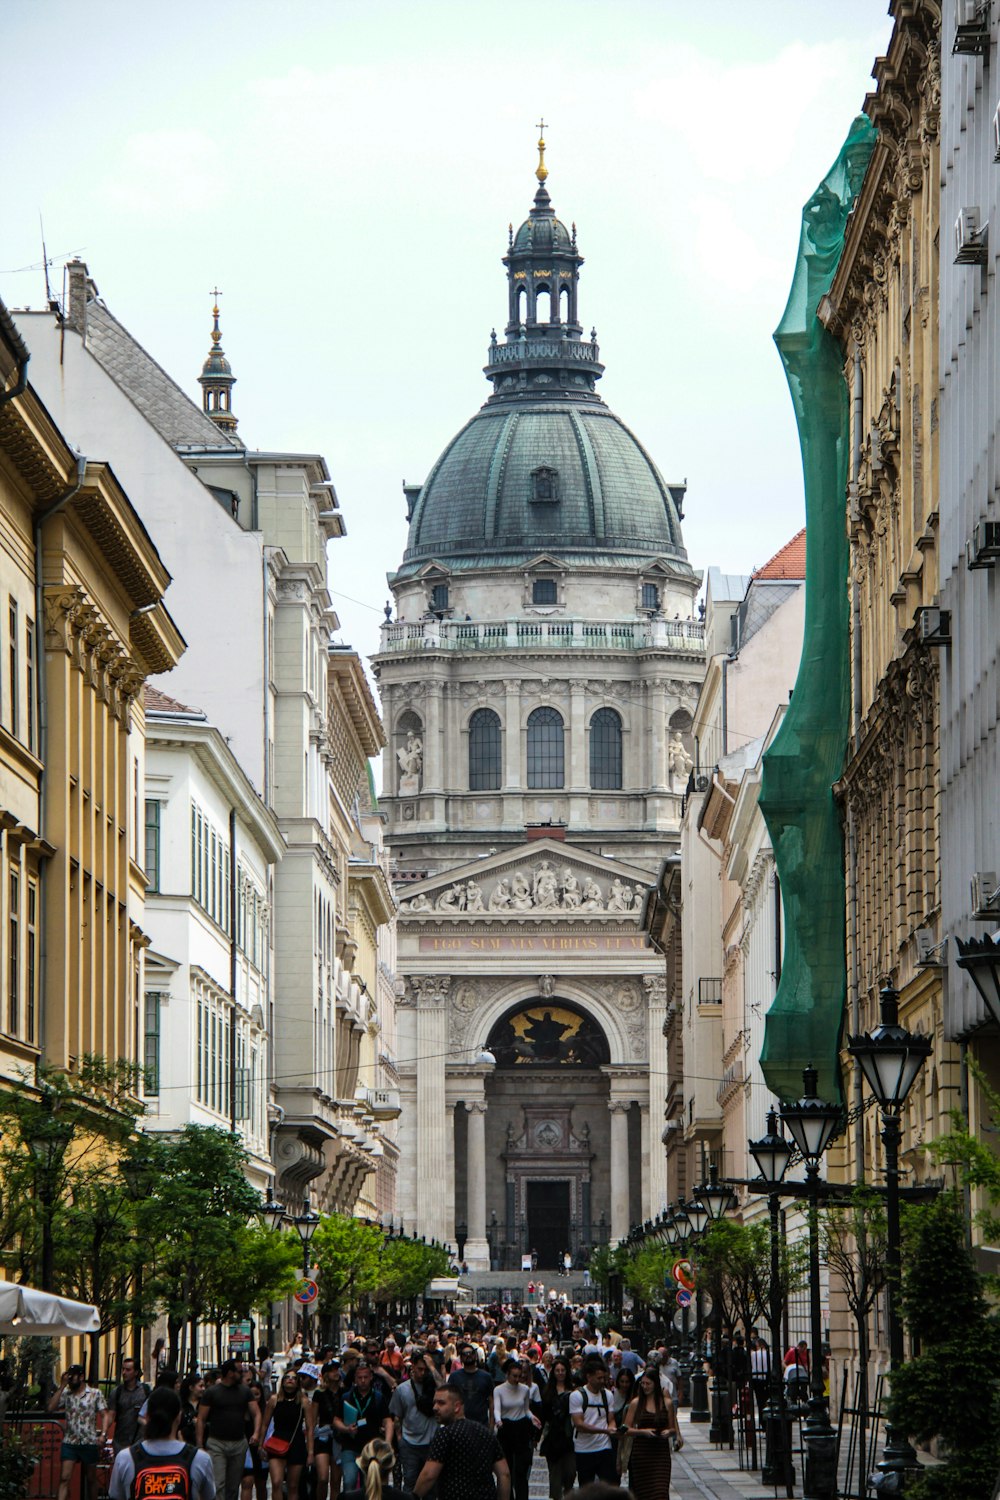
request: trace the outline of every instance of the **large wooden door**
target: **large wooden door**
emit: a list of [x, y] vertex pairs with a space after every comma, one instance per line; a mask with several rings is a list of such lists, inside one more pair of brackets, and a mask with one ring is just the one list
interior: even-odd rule
[[527, 1236], [527, 1249], [538, 1254], [538, 1270], [554, 1271], [561, 1268], [563, 1253], [570, 1248], [570, 1183], [566, 1181], [530, 1181], [526, 1182]]

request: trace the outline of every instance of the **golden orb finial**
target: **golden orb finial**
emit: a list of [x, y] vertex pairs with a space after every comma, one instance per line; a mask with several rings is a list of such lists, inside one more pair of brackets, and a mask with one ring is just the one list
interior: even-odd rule
[[538, 128], [540, 133], [538, 142], [539, 160], [535, 175], [541, 185], [544, 183], [548, 175], [548, 170], [545, 164], [544, 157], [546, 146], [544, 137], [545, 123], [543, 118], [538, 124]]

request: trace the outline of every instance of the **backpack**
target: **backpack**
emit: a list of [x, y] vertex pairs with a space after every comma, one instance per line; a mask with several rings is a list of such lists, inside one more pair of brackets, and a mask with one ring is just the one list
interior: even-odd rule
[[135, 1470], [131, 1490], [131, 1500], [192, 1500], [192, 1488], [191, 1472], [194, 1458], [198, 1450], [192, 1444], [185, 1444], [180, 1453], [172, 1456], [150, 1454], [141, 1442], [129, 1448]]

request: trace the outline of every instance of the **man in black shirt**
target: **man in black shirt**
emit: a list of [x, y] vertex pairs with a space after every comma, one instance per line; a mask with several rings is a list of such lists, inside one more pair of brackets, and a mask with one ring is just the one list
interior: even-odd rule
[[453, 1372], [448, 1378], [448, 1385], [460, 1392], [463, 1401], [464, 1415], [467, 1420], [477, 1422], [493, 1430], [492, 1402], [494, 1383], [488, 1372], [479, 1368], [476, 1350], [470, 1345], [465, 1345], [461, 1350], [462, 1370]]
[[116, 1456], [123, 1448], [131, 1447], [139, 1438], [139, 1414], [149, 1395], [151, 1389], [140, 1378], [140, 1372], [133, 1358], [125, 1358], [122, 1363], [121, 1382], [112, 1395], [110, 1405], [115, 1420], [113, 1446]]
[[246, 1415], [252, 1419], [253, 1429], [249, 1442], [256, 1446], [261, 1436], [261, 1414], [259, 1404], [252, 1397], [248, 1386], [241, 1382], [238, 1361], [228, 1358], [221, 1367], [218, 1381], [204, 1391], [198, 1407], [196, 1423], [197, 1446], [206, 1448], [212, 1460], [219, 1500], [239, 1500], [244, 1465], [248, 1444]]
[[438, 1389], [434, 1398], [434, 1411], [441, 1425], [431, 1441], [429, 1455], [414, 1486], [414, 1493], [418, 1498], [428, 1495], [436, 1484], [439, 1500], [510, 1500], [510, 1471], [495, 1435], [482, 1425], [465, 1419], [461, 1391], [449, 1384]]

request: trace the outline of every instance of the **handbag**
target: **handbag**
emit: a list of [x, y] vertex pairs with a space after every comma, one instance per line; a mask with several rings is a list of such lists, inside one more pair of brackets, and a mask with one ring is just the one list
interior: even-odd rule
[[272, 1435], [267, 1438], [263, 1446], [263, 1451], [267, 1458], [281, 1459], [286, 1457], [298, 1433], [302, 1420], [301, 1404], [299, 1416], [290, 1439], [285, 1439]]

